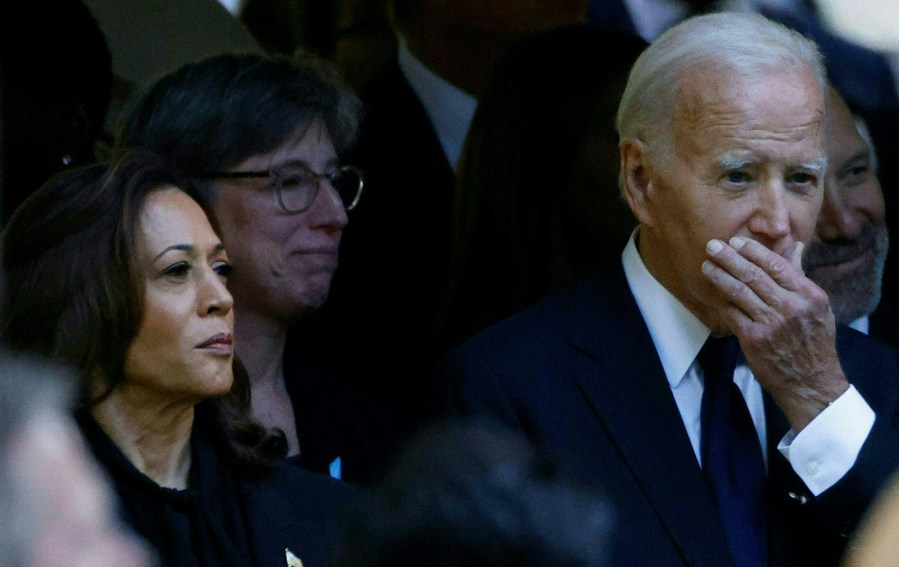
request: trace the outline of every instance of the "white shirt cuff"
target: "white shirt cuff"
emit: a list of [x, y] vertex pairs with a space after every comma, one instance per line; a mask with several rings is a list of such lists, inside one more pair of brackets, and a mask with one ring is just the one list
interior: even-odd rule
[[798, 434], [792, 430], [787, 433], [778, 445], [778, 449], [812, 493], [817, 496], [838, 482], [852, 467], [875, 421], [875, 413], [851, 384], [849, 389], [825, 409]]

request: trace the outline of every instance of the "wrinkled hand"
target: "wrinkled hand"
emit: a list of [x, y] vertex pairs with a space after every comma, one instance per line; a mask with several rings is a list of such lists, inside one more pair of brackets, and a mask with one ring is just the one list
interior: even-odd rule
[[789, 260], [753, 240], [734, 236], [728, 244], [714, 239], [707, 246], [708, 259], [702, 266], [703, 273], [728, 302], [721, 314], [725, 323], [738, 338], [747, 361], [757, 380], [784, 412], [796, 432], [800, 431], [830, 403], [848, 389], [849, 384], [839, 362], [835, 344], [835, 321], [825, 292], [805, 276], [801, 268], [802, 243], [798, 244]]

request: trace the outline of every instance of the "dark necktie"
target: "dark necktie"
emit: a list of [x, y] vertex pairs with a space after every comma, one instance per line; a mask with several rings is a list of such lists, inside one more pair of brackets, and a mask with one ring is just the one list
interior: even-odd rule
[[738, 350], [738, 340], [734, 336], [722, 338], [710, 337], [697, 356], [697, 361], [704, 371], [704, 386], [701, 410], [701, 452], [704, 474], [715, 497], [722, 523], [735, 564], [739, 567], [764, 567], [767, 563], [767, 523], [765, 507], [765, 492], [766, 472], [758, 436], [743, 396], [733, 380]]

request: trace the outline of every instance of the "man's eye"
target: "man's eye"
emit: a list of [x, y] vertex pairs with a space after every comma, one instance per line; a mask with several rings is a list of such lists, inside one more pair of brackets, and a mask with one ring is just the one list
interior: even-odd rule
[[861, 182], [866, 178], [869, 171], [870, 171], [869, 166], [865, 165], [859, 165], [850, 168], [840, 175], [839, 180], [846, 185], [853, 185]]
[[797, 172], [789, 176], [788, 181], [795, 184], [814, 184], [816, 180], [815, 176], [811, 174], [803, 172]]
[[725, 178], [728, 182], [733, 183], [747, 183], [751, 181], [751, 176], [747, 173], [743, 171], [730, 171], [725, 173]]

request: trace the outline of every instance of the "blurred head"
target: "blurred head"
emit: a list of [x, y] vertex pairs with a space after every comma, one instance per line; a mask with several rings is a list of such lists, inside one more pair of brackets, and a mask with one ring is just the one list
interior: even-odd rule
[[2, 331], [10, 347], [50, 358], [74, 366], [82, 380], [81, 396], [89, 403], [130, 382], [168, 388], [188, 388], [187, 383], [210, 381], [220, 384], [217, 389], [204, 392], [203, 398], [230, 387], [230, 352], [194, 353], [193, 348], [210, 337], [231, 332], [231, 299], [221, 279], [227, 259], [203, 209], [179, 187], [190, 191], [189, 185], [179, 179], [156, 158], [146, 153], [130, 153], [112, 167], [98, 165], [58, 175], [37, 191], [17, 210], [3, 234], [3, 260], [8, 280]]
[[[207, 195], [221, 221], [224, 239], [237, 271], [230, 284], [242, 311], [253, 311], [280, 322], [288, 322], [324, 302], [337, 260], [337, 247], [347, 219], [344, 202], [328, 175], [339, 169], [339, 156], [356, 139], [360, 105], [331, 65], [308, 55], [294, 60], [253, 55], [222, 55], [180, 68], [159, 80], [140, 99], [124, 122], [116, 142], [120, 148], [139, 146], [169, 158], [185, 175], [207, 179], [199, 186]], [[315, 177], [318, 189], [310, 206], [301, 212], [288, 212], [280, 204], [277, 186], [297, 172]]]
[[401, 565], [508, 567], [524, 565], [535, 567], [602, 567], [609, 561], [613, 512], [599, 496], [563, 483], [523, 437], [490, 422], [443, 423], [421, 433], [407, 448], [361, 514], [353, 515], [342, 544], [338, 565], [349, 567], [383, 567]]
[[68, 415], [70, 394], [61, 370], [33, 360], [16, 358], [4, 353], [0, 357], [0, 506], [0, 556], [4, 565], [33, 566], [60, 564], [81, 567], [147, 566], [153, 564], [148, 549], [116, 519], [113, 493], [95, 462], [91, 458], [72, 420]]
[[723, 13], [692, 18], [666, 32], [641, 55], [632, 71], [618, 114], [624, 195], [640, 224], [639, 248], [642, 259], [654, 277], [717, 334], [727, 334], [719, 315], [726, 302], [701, 273], [707, 241], [740, 236], [755, 240], [788, 259], [811, 240], [823, 197], [823, 181], [826, 163], [823, 142], [824, 94], [825, 82], [820, 58], [814, 44], [797, 33], [755, 14]]
[[814, 238], [805, 253], [804, 260], [806, 275], [827, 291], [834, 316], [838, 322], [847, 324], [874, 311], [880, 299], [883, 272], [889, 241], [885, 217], [884, 198], [878, 178], [874, 151], [862, 121], [853, 115], [840, 95], [832, 88], [829, 93], [825, 127], [825, 147], [829, 166], [824, 182], [824, 200]]

